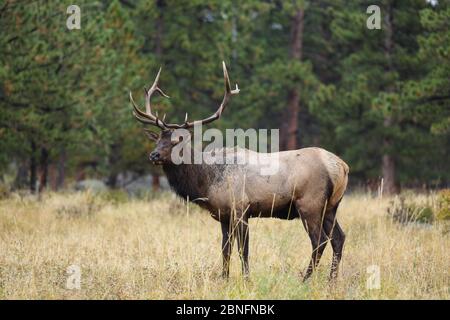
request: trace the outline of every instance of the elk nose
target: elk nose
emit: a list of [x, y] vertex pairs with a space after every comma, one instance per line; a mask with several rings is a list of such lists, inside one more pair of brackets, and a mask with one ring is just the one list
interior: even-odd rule
[[149, 157], [150, 161], [155, 161], [159, 160], [160, 156], [159, 152], [155, 151], [154, 151], [150, 153]]

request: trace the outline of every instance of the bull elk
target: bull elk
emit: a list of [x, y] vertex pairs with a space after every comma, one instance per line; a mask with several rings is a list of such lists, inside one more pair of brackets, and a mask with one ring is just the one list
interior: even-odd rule
[[222, 236], [223, 276], [228, 279], [230, 260], [234, 239], [237, 238], [238, 250], [242, 265], [243, 276], [247, 277], [249, 273], [249, 229], [248, 218], [273, 217], [290, 220], [300, 218], [310, 238], [312, 246], [312, 256], [304, 276], [304, 280], [308, 279], [317, 266], [327, 243], [331, 242], [333, 253], [330, 278], [336, 277], [345, 239], [345, 235], [336, 219], [336, 212], [347, 186], [349, 168], [345, 162], [335, 155], [321, 148], [305, 148], [297, 150], [263, 154], [239, 147], [226, 149], [227, 154], [236, 157], [263, 155], [269, 160], [277, 158], [279, 169], [274, 175], [262, 176], [257, 166], [248, 164], [174, 164], [171, 158], [172, 149], [182, 140], [174, 132], [178, 129], [188, 129], [196, 125], [205, 125], [220, 118], [231, 96], [239, 93], [239, 88], [231, 89], [228, 73], [224, 61], [223, 68], [225, 84], [225, 93], [222, 102], [216, 112], [205, 119], [190, 122], [186, 119], [182, 124], [168, 123], [153, 112], [150, 100], [155, 92], [168, 97], [158, 86], [161, 68], [152, 86], [145, 90], [145, 113], [136, 105], [130, 91], [130, 100], [133, 106], [133, 113], [137, 120], [147, 125], [155, 126], [161, 129], [160, 133], [148, 131], [148, 137], [156, 142], [156, 148], [148, 155], [151, 162], [162, 166], [172, 188], [181, 197], [196, 204], [209, 211], [212, 217], [221, 223]]

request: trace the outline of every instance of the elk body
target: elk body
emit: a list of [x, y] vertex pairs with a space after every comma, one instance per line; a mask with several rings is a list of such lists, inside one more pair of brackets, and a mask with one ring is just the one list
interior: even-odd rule
[[[341, 259], [345, 236], [336, 218], [336, 212], [346, 189], [349, 169], [345, 162], [335, 155], [321, 148], [305, 148], [297, 150], [263, 154], [239, 147], [224, 149], [224, 156], [245, 161], [236, 161], [232, 164], [174, 164], [171, 158], [172, 150], [181, 140], [175, 133], [177, 129], [185, 129], [212, 122], [220, 117], [231, 95], [237, 94], [239, 89], [232, 90], [224, 62], [225, 93], [223, 101], [217, 111], [208, 118], [192, 122], [185, 121], [182, 125], [167, 123], [152, 113], [150, 99], [154, 91], [166, 96], [158, 86], [160, 70], [151, 88], [146, 91], [146, 112], [141, 111], [134, 102], [130, 92], [130, 99], [133, 105], [135, 117], [141, 122], [159, 127], [162, 131], [158, 134], [149, 131], [147, 136], [156, 141], [156, 147], [149, 157], [153, 163], [162, 165], [170, 185], [179, 196], [195, 203], [209, 211], [212, 217], [221, 223], [222, 236], [223, 276], [228, 278], [230, 258], [234, 241], [236, 238], [244, 276], [248, 276], [249, 270], [248, 256], [249, 252], [249, 218], [270, 217], [290, 220], [300, 218], [311, 240], [312, 250], [311, 260], [304, 275], [304, 280], [308, 279], [317, 266], [327, 243], [331, 242], [333, 256], [330, 277], [334, 278], [337, 274], [339, 263]], [[248, 160], [254, 157], [263, 157], [265, 161], [278, 161], [278, 171], [271, 175], [262, 175], [259, 165]], [[203, 156], [210, 156], [218, 151], [214, 150]]]

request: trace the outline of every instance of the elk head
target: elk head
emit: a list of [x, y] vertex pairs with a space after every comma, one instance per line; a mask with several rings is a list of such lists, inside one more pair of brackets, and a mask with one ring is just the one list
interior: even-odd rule
[[149, 158], [154, 164], [159, 164], [172, 163], [171, 158], [172, 148], [179, 143], [185, 138], [182, 133], [176, 131], [179, 129], [188, 129], [198, 125], [207, 124], [219, 119], [231, 96], [240, 93], [237, 84], [234, 90], [231, 89], [230, 82], [225, 63], [223, 61], [223, 69], [225, 85], [225, 93], [222, 102], [216, 112], [207, 118], [200, 120], [188, 121], [188, 115], [186, 112], [185, 120], [183, 124], [169, 123], [165, 122], [165, 115], [160, 119], [157, 113], [153, 115], [151, 103], [151, 96], [156, 92], [167, 98], [169, 98], [158, 86], [161, 69], [160, 68], [152, 86], [149, 89], [145, 89], [145, 112], [141, 111], [134, 101], [130, 90], [130, 100], [133, 106], [133, 113], [136, 119], [142, 123], [157, 127], [162, 131], [157, 133], [144, 128], [148, 138], [156, 142], [156, 148], [150, 153]]

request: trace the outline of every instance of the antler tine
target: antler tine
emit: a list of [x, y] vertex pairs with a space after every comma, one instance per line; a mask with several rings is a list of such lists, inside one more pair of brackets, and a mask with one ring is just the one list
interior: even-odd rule
[[151, 89], [156, 89], [158, 86], [160, 76], [162, 69], [162, 67], [160, 67], [156, 76], [153, 84], [152, 85]]
[[154, 125], [155, 125], [157, 124], [153, 121], [149, 120], [145, 118], [140, 117], [137, 113], [133, 111], [133, 114], [137, 120], [145, 124]]
[[155, 90], [160, 94], [166, 98], [170, 98], [170, 96], [169, 96], [163, 92], [161, 88], [157, 87]]
[[155, 124], [154, 118], [151, 117], [145, 113], [141, 111], [134, 101], [132, 94], [132, 93], [130, 90], [129, 97], [130, 95], [130, 100], [132, 104], [134, 111], [133, 109], [133, 113], [138, 120], [146, 124]]
[[238, 94], [240, 91], [237, 84], [236, 85], [236, 89], [232, 90], [231, 88], [230, 81], [228, 73], [225, 62], [223, 61], [222, 60], [224, 76], [225, 88], [226, 92], [231, 94], [232, 95]]
[[236, 85], [236, 89], [232, 90], [231, 88], [230, 81], [228, 73], [225, 62], [223, 61], [222, 60], [224, 77], [225, 87], [225, 92], [223, 100], [219, 108], [216, 113], [219, 117], [225, 108], [229, 98], [232, 95], [238, 94], [240, 91], [237, 84]]
[[161, 126], [159, 125], [160, 121], [164, 127], [165, 126], [164, 122], [161, 121], [158, 116], [158, 112], [157, 111], [155, 118], [155, 122], [157, 126]]
[[136, 116], [138, 116], [146, 118], [146, 114], [141, 111], [140, 110], [136, 104], [133, 98], [132, 93], [130, 90], [129, 95], [130, 101], [132, 104], [134, 111], [133, 109], [133, 114]]
[[151, 104], [150, 100], [152, 95], [155, 91], [165, 97], [169, 98], [169, 96], [164, 93], [158, 86], [158, 84], [162, 68], [160, 68], [152, 86], [148, 89], [144, 87], [145, 93], [145, 104], [146, 112], [141, 111], [140, 109], [134, 101], [130, 90], [130, 100], [132, 103], [134, 109], [133, 113], [138, 120], [146, 124], [149, 124], [157, 126], [165, 130], [167, 127], [164, 121], [159, 119], [157, 115], [153, 115], [151, 107]]
[[152, 113], [151, 108], [151, 104], [150, 100], [152, 95], [155, 91], [167, 98], [171, 98], [163, 92], [161, 88], [158, 87], [159, 80], [162, 69], [162, 67], [161, 66], [155, 78], [154, 82], [151, 87], [147, 90], [146, 91], [146, 112], [151, 115]]
[[230, 92], [231, 92], [231, 87], [228, 73], [225, 62], [223, 60], [222, 62], [224, 77], [225, 89], [227, 93]]

